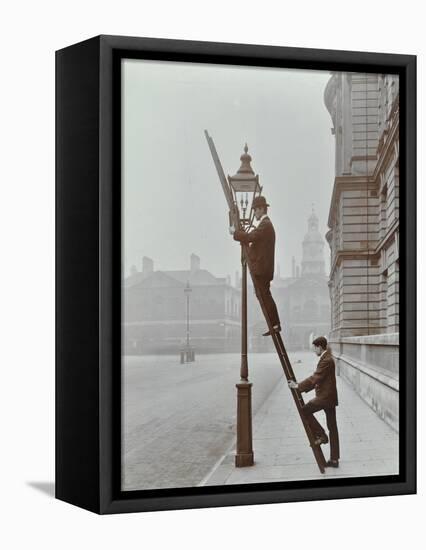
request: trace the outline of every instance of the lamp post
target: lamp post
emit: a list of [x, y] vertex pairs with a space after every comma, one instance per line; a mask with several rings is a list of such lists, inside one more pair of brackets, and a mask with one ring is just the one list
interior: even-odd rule
[[[190, 345], [190, 296], [192, 289], [190, 285], [188, 280], [184, 290], [186, 297], [186, 347], [184, 351], [184, 355], [186, 355], [186, 362], [191, 362], [195, 360], [195, 354], [193, 350]], [[181, 363], [182, 361], [182, 357], [181, 355]]]
[[[247, 342], [247, 265], [244, 255], [242, 245], [241, 248], [242, 281], [241, 286], [241, 353], [240, 382], [236, 384], [237, 392], [237, 445], [235, 459], [236, 468], [254, 465], [254, 458], [252, 440], [252, 383], [249, 382], [248, 371]], [[233, 193], [234, 202], [239, 211], [241, 229], [249, 231], [253, 225], [254, 217], [252, 209], [252, 204], [256, 195], [260, 195], [262, 189], [259, 184], [259, 179], [252, 169], [251, 164], [252, 157], [248, 153], [247, 143], [244, 148], [244, 154], [240, 157], [241, 165], [235, 176], [228, 176], [228, 180]]]

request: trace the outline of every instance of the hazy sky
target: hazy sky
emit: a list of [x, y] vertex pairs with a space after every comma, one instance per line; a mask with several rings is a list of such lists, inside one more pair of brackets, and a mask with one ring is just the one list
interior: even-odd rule
[[[320, 232], [325, 235], [334, 175], [334, 140], [330, 130], [332, 123], [323, 101], [324, 88], [331, 75], [327, 72], [134, 60], [124, 60], [123, 65], [123, 258], [126, 276], [134, 263], [140, 271], [143, 255], [153, 258], [155, 269], [187, 269], [192, 251], [201, 257], [201, 266], [218, 276], [233, 275], [239, 267], [240, 248], [228, 233], [228, 210], [204, 134], [205, 128], [214, 139], [225, 174], [233, 175], [238, 170], [245, 141], [253, 158], [252, 167], [259, 176], [263, 192], [271, 206], [269, 213], [277, 234], [276, 259], [283, 277], [291, 274], [291, 257], [295, 256], [298, 263], [301, 259], [301, 242], [307, 230], [307, 219], [314, 203], [320, 224]], [[325, 245], [326, 267], [329, 261], [329, 247]]]

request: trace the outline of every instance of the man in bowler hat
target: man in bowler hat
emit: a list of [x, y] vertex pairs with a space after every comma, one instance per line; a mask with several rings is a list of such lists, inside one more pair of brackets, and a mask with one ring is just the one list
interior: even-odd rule
[[[270, 291], [270, 283], [273, 279], [274, 273], [275, 233], [273, 225], [267, 214], [268, 205], [264, 196], [259, 196], [254, 199], [252, 207], [254, 211], [255, 218], [259, 222], [256, 228], [249, 232], [241, 230], [237, 230], [231, 225], [230, 232], [235, 240], [249, 245], [249, 256], [252, 267], [251, 272], [256, 282], [255, 286], [256, 296], [263, 301], [265, 307], [275, 332], [281, 331], [280, 321], [276, 305]], [[271, 334], [269, 330], [262, 335], [267, 337]]]
[[330, 438], [330, 460], [325, 464], [329, 467], [337, 468], [339, 464], [340, 453], [339, 452], [339, 438], [336, 420], [336, 408], [338, 401], [335, 372], [335, 364], [327, 343], [326, 338], [321, 336], [315, 339], [313, 342], [315, 353], [320, 357], [315, 372], [309, 377], [298, 383], [292, 380], [287, 381], [290, 389], [297, 389], [301, 392], [308, 392], [315, 388], [315, 398], [306, 403], [303, 408], [303, 412], [310, 426], [315, 438], [315, 445], [327, 444], [329, 440], [322, 426], [315, 417], [313, 413], [324, 410]]

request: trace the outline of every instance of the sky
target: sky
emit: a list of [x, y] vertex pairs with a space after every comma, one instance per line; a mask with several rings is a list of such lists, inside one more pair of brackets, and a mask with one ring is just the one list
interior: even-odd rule
[[[240, 266], [240, 247], [228, 233], [228, 209], [204, 134], [206, 128], [214, 140], [225, 174], [234, 175], [240, 167], [240, 158], [246, 141], [252, 160], [252, 166], [263, 188], [263, 193], [271, 206], [268, 213], [276, 230], [276, 263], [282, 276], [291, 276], [292, 255], [299, 264], [302, 256], [302, 241], [307, 229], [307, 220], [313, 206], [318, 217], [320, 233], [325, 236], [334, 176], [334, 138], [331, 133], [332, 122], [323, 100], [324, 89], [331, 75], [326, 71], [318, 71], [137, 60], [123, 60], [122, 95], [122, 175], [123, 263], [126, 276], [133, 264], [141, 271], [143, 255], [153, 258], [155, 270], [188, 269], [191, 252], [201, 257], [201, 266], [219, 277], [233, 276]], [[329, 263], [329, 248], [325, 243], [324, 254], [327, 270]]]

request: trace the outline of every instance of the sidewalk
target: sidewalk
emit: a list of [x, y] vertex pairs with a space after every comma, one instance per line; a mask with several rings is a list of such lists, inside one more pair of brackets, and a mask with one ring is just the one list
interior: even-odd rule
[[[325, 474], [321, 474], [316, 463], [284, 375], [270, 396], [260, 409], [253, 420], [253, 444], [255, 464], [250, 467], [236, 468], [234, 464], [235, 456], [235, 443], [202, 481], [199, 485], [217, 485], [315, 479], [323, 479], [327, 477], [352, 477], [390, 475], [398, 473], [398, 435], [374, 413], [344, 380], [337, 376], [339, 403], [337, 410], [337, 422], [339, 430], [341, 459], [339, 469], [327, 468]], [[297, 380], [300, 380], [314, 372], [317, 360], [313, 353], [296, 353], [290, 356]], [[325, 428], [325, 416], [322, 411], [315, 414]], [[329, 444], [321, 446], [327, 461], [329, 457]], [[305, 401], [314, 397], [314, 391], [304, 395]]]

